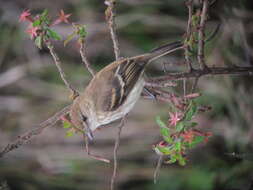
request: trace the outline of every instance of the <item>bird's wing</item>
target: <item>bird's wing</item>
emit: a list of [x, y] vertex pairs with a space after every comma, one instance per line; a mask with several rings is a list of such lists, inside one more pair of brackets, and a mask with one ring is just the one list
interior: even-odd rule
[[[139, 64], [138, 59], [123, 59], [123, 60], [113, 65], [109, 65], [110, 68], [104, 68], [101, 73], [100, 73], [98, 78], [101, 88], [96, 90], [98, 99], [96, 100], [97, 104], [96, 106], [100, 106], [97, 109], [105, 111], [113, 111], [120, 107], [124, 102], [142, 74], [143, 73], [144, 65], [146, 64]], [[111, 72], [110, 74], [107, 72]]]

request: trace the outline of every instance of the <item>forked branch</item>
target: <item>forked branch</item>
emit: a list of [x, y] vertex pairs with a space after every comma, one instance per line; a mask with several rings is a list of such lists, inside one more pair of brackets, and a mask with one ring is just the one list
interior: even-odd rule
[[20, 147], [21, 146], [25, 144], [31, 140], [31, 138], [40, 134], [47, 128], [54, 126], [59, 119], [63, 116], [67, 114], [70, 110], [71, 105], [64, 107], [63, 109], [55, 114], [51, 117], [45, 121], [37, 125], [36, 128], [30, 131], [29, 131], [23, 135], [18, 137], [14, 142], [8, 144], [0, 153], [0, 158], [2, 157], [9, 152]]

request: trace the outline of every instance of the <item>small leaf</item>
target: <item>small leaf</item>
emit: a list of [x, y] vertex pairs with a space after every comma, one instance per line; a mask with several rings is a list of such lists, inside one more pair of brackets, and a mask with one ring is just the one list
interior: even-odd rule
[[160, 131], [161, 135], [165, 137], [169, 137], [170, 136], [170, 132], [169, 128], [167, 128], [166, 124], [161, 120], [160, 116], [157, 116], [156, 118], [156, 122], [159, 126], [160, 127]]
[[74, 135], [74, 131], [72, 129], [72, 128], [66, 132], [66, 137], [72, 137]]
[[40, 50], [42, 47], [42, 36], [37, 36], [34, 42], [35, 42], [35, 44]]
[[85, 38], [87, 34], [84, 24], [83, 26], [79, 26], [78, 29], [78, 34], [81, 38]]
[[67, 40], [64, 40], [64, 46], [65, 46], [75, 37], [76, 33], [74, 31], [72, 34], [68, 35], [69, 36], [65, 39]]
[[45, 8], [41, 15], [43, 17], [48, 16], [48, 10], [46, 9]]
[[182, 131], [184, 127], [184, 123], [182, 122], [181, 122], [177, 123], [177, 125], [175, 127], [177, 132], [181, 132]]
[[63, 121], [63, 128], [70, 128], [71, 127], [71, 123], [67, 122], [68, 121]]
[[175, 154], [171, 154], [173, 155], [170, 155], [170, 160], [166, 161], [165, 163], [171, 164], [176, 162], [177, 160], [177, 158]]
[[160, 130], [161, 135], [165, 137], [169, 137], [170, 135], [169, 129], [165, 127], [161, 127]]
[[184, 157], [180, 154], [178, 156], [178, 161], [179, 165], [184, 166], [186, 163], [186, 161]]
[[160, 127], [164, 127], [165, 129], [166, 125], [161, 119], [160, 116], [157, 116], [156, 118], [156, 122]]
[[179, 151], [181, 151], [181, 145], [182, 145], [180, 141], [176, 142], [174, 146], [174, 150], [178, 152]]
[[49, 24], [50, 22], [49, 18], [48, 17], [48, 11], [49, 10], [45, 9], [44, 10], [40, 16], [40, 19], [41, 23]]
[[197, 111], [197, 107], [196, 102], [195, 104], [192, 100], [189, 106], [189, 108], [185, 115], [184, 120], [188, 121], [192, 120], [192, 118], [195, 114]]
[[56, 32], [48, 28], [47, 30], [48, 34], [49, 37], [56, 40], [61, 40], [61, 36]]
[[198, 123], [196, 122], [191, 122], [189, 125], [189, 127], [194, 127], [198, 125]]
[[34, 21], [32, 25], [33, 25], [33, 27], [39, 26], [41, 24], [41, 20], [39, 19], [38, 19]]
[[160, 153], [162, 153], [164, 155], [170, 155], [171, 153], [171, 149], [169, 147], [163, 146], [158, 146], [160, 145], [156, 146], [156, 147]]
[[173, 139], [172, 138], [167, 136], [163, 136], [163, 138], [167, 143], [172, 144], [173, 143]]
[[196, 146], [198, 144], [204, 141], [205, 137], [203, 136], [195, 136], [192, 142], [190, 144], [189, 142], [189, 147], [191, 147], [191, 148]]

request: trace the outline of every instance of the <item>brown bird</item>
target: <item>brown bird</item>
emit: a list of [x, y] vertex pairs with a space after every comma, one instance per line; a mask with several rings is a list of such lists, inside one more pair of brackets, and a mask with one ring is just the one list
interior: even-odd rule
[[74, 100], [70, 113], [71, 120], [75, 126], [83, 128], [89, 139], [93, 139], [92, 132], [100, 126], [102, 126], [124, 117], [133, 107], [139, 98], [144, 86], [144, 82], [143, 73], [146, 65], [152, 61], [162, 56], [183, 48], [182, 42], [175, 42], [173, 43], [167, 44], [153, 50], [148, 53], [133, 57], [121, 59], [113, 62], [104, 68], [95, 75], [82, 94]]

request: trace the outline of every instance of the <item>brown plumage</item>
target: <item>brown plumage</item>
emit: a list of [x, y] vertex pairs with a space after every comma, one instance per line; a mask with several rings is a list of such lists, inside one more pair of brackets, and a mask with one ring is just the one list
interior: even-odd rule
[[110, 64], [97, 73], [90, 82], [84, 91], [74, 102], [70, 114], [72, 122], [77, 126], [84, 128], [89, 137], [92, 138], [92, 131], [102, 125], [104, 125], [121, 118], [125, 116], [132, 108], [140, 96], [144, 85], [143, 73], [146, 65], [150, 62], [157, 58], [174, 51], [183, 48], [182, 44], [179, 42], [174, 42], [155, 49], [148, 53], [130, 58], [121, 59]]

